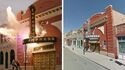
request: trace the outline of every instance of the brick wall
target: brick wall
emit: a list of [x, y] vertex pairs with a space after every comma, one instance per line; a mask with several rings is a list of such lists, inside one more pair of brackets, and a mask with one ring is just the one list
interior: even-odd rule
[[[36, 10], [36, 12], [34, 13], [38, 14], [47, 10], [61, 5], [62, 4], [62, 0], [40, 0], [36, 1], [33, 5], [35, 6]], [[23, 11], [18, 12], [17, 14], [17, 18], [18, 20], [22, 20], [28, 18], [30, 15], [30, 10], [28, 9], [27, 8], [26, 13], [20, 13]]]

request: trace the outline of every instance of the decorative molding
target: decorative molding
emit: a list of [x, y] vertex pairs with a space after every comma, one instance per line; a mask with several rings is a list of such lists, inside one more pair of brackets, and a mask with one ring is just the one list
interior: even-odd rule
[[[35, 19], [39, 21], [39, 20], [43, 20], [56, 16], [61, 14], [62, 10], [62, 6], [58, 6], [54, 8], [48, 10], [35, 15]], [[23, 23], [24, 23], [28, 21], [29, 21], [29, 17], [25, 19], [24, 19], [18, 22]]]
[[105, 17], [102, 17], [97, 20], [90, 25], [90, 28], [92, 28], [104, 23], [105, 22], [106, 22], [108, 18], [106, 17], [108, 16], [103, 16]]

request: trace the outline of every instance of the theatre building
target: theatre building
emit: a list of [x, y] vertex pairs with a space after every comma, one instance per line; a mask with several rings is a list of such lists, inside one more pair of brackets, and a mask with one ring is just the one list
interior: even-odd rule
[[20, 64], [21, 68], [24, 70], [26, 65], [26, 70], [61, 70], [61, 66], [62, 50], [62, 27], [61, 29], [62, 21], [62, 15], [61, 10], [62, 12], [61, 0], [38, 0], [28, 8], [27, 9], [25, 13], [22, 11], [18, 12], [17, 17], [17, 19], [24, 28], [19, 32], [18, 31], [17, 40], [17, 59]]
[[[62, 23], [62, 1], [60, 0], [37, 0], [37, 1], [28, 7], [26, 11], [20, 11], [18, 12], [16, 17], [19, 22], [19, 25], [20, 25], [17, 31], [17, 32], [14, 33], [13, 38], [11, 38], [6, 35], [0, 34], [0, 70], [12, 70], [12, 61], [15, 60], [18, 62], [21, 68], [21, 70], [61, 70], [62, 64], [62, 26], [61, 27]], [[0, 28], [5, 28], [2, 26], [0, 26]], [[18, 25], [14, 25], [17, 26], [19, 26]], [[6, 25], [5, 26], [6, 28]]]
[[83, 26], [83, 31], [84, 39], [86, 40], [85, 43], [87, 40], [89, 47], [90, 45], [90, 49], [94, 52], [94, 51], [99, 53], [102, 54], [106, 55], [110, 57], [121, 59], [125, 59], [125, 15], [113, 9], [111, 5], [110, 5], [105, 8], [104, 12], [102, 12], [95, 14], [89, 18], [88, 22], [86, 22]]

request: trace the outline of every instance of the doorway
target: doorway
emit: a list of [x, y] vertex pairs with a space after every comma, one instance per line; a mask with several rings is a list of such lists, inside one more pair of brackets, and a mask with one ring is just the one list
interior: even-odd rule
[[55, 70], [55, 65], [56, 59], [55, 61], [56, 55], [55, 51], [50, 51], [48, 52], [43, 52], [37, 53], [33, 53], [33, 60], [34, 66], [34, 70]]
[[93, 53], [94, 52], [100, 53], [100, 44], [98, 43], [91, 43], [90, 45], [90, 49]]

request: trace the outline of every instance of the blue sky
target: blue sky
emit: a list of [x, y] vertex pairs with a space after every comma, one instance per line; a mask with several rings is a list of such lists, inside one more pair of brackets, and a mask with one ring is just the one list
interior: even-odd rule
[[64, 32], [68, 32], [72, 30], [77, 29], [81, 27], [82, 27], [83, 23], [86, 22], [86, 21], [88, 18], [96, 13], [106, 11], [104, 10], [108, 5], [112, 5], [114, 10], [116, 10], [124, 14], [125, 14], [125, 0], [64, 0]]

